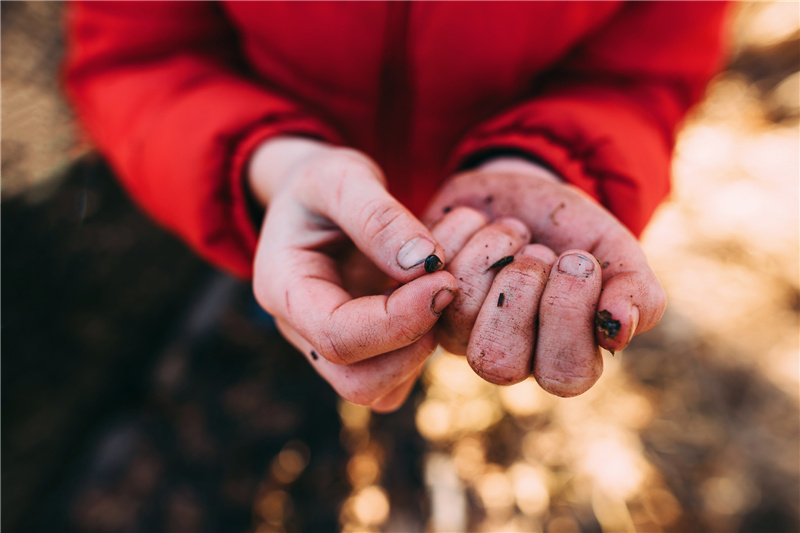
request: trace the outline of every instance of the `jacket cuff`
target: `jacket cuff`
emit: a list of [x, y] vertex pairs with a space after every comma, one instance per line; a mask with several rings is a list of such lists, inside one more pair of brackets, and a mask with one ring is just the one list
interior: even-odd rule
[[512, 156], [523, 158], [541, 166], [562, 178], [565, 181], [581, 189], [597, 201], [601, 203], [601, 197], [596, 180], [586, 170], [581, 161], [573, 158], [569, 148], [543, 136], [531, 136], [512, 132], [489, 137], [473, 137], [464, 141], [454, 152], [448, 165], [449, 174], [476, 168], [494, 158]]
[[673, 131], [666, 132], [640, 110], [647, 106], [632, 103], [617, 91], [590, 87], [571, 94], [552, 95], [528, 102], [472, 129], [452, 153], [447, 170], [451, 172], [471, 166], [494, 155], [523, 154], [582, 190], [608, 209], [636, 235], [640, 235], [656, 208], [669, 192], [669, 170]]

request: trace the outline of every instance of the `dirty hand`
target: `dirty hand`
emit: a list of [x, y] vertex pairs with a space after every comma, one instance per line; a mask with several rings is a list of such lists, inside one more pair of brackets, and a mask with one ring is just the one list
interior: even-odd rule
[[665, 294], [634, 236], [615, 217], [589, 197], [538, 165], [515, 157], [492, 160], [476, 170], [456, 175], [442, 187], [424, 217], [449, 260], [446, 269], [458, 279], [460, 290], [454, 302], [446, 310], [436, 328], [438, 341], [449, 351], [466, 356], [472, 368], [483, 378], [496, 384], [513, 384], [533, 375], [544, 389], [559, 396], [574, 396], [585, 392], [599, 379], [604, 365], [597, 344], [613, 352], [627, 346], [633, 336], [656, 326], [665, 309]]
[[[285, 137], [266, 141], [255, 153], [249, 165], [248, 184], [257, 202], [268, 207], [256, 251], [253, 286], [257, 301], [274, 316], [281, 333], [299, 350], [343, 398], [355, 403], [372, 406], [377, 411], [390, 411], [400, 406], [409, 394], [423, 364], [437, 346], [430, 330], [458, 289], [452, 274], [438, 270], [446, 257], [426, 227], [386, 191], [383, 175], [372, 161], [357, 151], [334, 147], [309, 139]], [[345, 286], [343, 265], [352, 255], [353, 244], [385, 275], [403, 285], [390, 293], [353, 298], [364, 293], [368, 276], [356, 287]]]

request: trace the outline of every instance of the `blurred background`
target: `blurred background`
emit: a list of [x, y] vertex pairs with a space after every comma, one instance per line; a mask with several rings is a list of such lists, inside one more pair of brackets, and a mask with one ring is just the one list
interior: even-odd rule
[[408, 403], [397, 413], [383, 416], [341, 401], [281, 339], [252, 298], [248, 287], [210, 269], [139, 213], [120, 190], [105, 165], [76, 134], [74, 122], [58, 91], [57, 71], [62, 51], [61, 2], [2, 2], [2, 526], [5, 531], [168, 531], [605, 532], [795, 532], [800, 530], [799, 289], [800, 175], [800, 3], [736, 3], [732, 22], [730, 60], [687, 121], [676, 148], [673, 193], [643, 237], [643, 245], [670, 297], [663, 323], [615, 356], [605, 353], [605, 375], [590, 392], [568, 401], [547, 395], [532, 380], [504, 389], [481, 382], [461, 359], [442, 352], [433, 357]]

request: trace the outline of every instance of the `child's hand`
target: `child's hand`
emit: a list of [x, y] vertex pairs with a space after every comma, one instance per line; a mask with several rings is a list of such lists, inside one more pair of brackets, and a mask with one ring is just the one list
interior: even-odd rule
[[[432, 231], [451, 259], [446, 268], [459, 280], [460, 291], [436, 327], [439, 342], [452, 353], [466, 354], [471, 367], [482, 377], [497, 384], [510, 384], [524, 380], [532, 373], [544, 389], [559, 396], [573, 396], [587, 391], [602, 374], [602, 360], [597, 345], [613, 351], [623, 349], [635, 334], [649, 330], [661, 319], [665, 306], [665, 294], [633, 235], [610, 213], [573, 186], [567, 185], [543, 168], [523, 160], [510, 159], [491, 162], [477, 170], [456, 176], [443, 186], [427, 212], [426, 221], [434, 223]], [[490, 267], [507, 256], [514, 256], [513, 262], [496, 269]]]
[[[385, 411], [397, 408], [406, 399], [423, 363], [436, 347], [431, 329], [458, 289], [454, 277], [446, 272], [425, 273], [442, 267], [433, 256], [445, 261], [444, 251], [424, 225], [386, 191], [382, 174], [373, 162], [358, 152], [300, 138], [281, 138], [266, 142], [255, 154], [250, 165], [249, 184], [257, 201], [268, 207], [257, 248], [253, 286], [258, 302], [273, 315], [283, 335], [296, 346], [344, 399]], [[371, 280], [363, 278], [361, 287], [345, 287], [343, 267], [353, 242], [384, 273], [403, 285], [389, 295], [374, 295], [355, 298], [351, 295], [364, 293]]]

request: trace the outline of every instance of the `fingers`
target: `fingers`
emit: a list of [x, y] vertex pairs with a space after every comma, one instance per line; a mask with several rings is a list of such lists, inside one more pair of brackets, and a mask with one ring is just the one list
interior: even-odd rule
[[448, 212], [431, 230], [433, 236], [443, 248], [448, 261], [452, 261], [473, 235], [479, 230], [488, 224], [489, 220], [485, 214], [476, 210], [465, 207], [456, 207]]
[[590, 253], [579, 250], [569, 250], [561, 255], [552, 269], [539, 306], [539, 326], [534, 358], [533, 373], [540, 386], [552, 394], [565, 397], [578, 395], [589, 389], [600, 377], [603, 367], [602, 358], [595, 342], [595, 323], [596, 307], [600, 293], [602, 278], [600, 266]]
[[630, 342], [634, 336], [650, 329], [658, 323], [664, 312], [666, 305], [666, 296], [662, 286], [651, 269], [647, 267], [633, 271], [619, 273], [605, 280], [603, 284], [603, 291], [598, 302], [596, 320], [596, 342], [604, 348], [612, 352], [624, 349]]
[[309, 209], [327, 218], [338, 227], [383, 271], [397, 281], [404, 283], [442, 267], [446, 258], [443, 248], [436, 242], [428, 228], [386, 190], [383, 177], [378, 167], [364, 156], [354, 152], [342, 151], [308, 172], [322, 174], [322, 179], [316, 176], [301, 183], [301, 197], [305, 198]]
[[467, 351], [467, 359], [470, 365], [479, 376], [493, 383], [505, 385], [521, 382], [530, 376], [537, 329], [536, 323], [541, 295], [549, 277], [551, 266], [556, 260], [554, 252], [542, 245], [526, 245], [515, 257], [514, 261], [498, 273], [477, 318], [471, 334]]
[[456, 354], [466, 354], [470, 334], [481, 307], [489, 291], [495, 276], [494, 264], [513, 255], [529, 242], [530, 235], [525, 225], [513, 218], [503, 218], [482, 229], [472, 236], [449, 265], [448, 270], [458, 280], [459, 290], [453, 302], [445, 311], [437, 329], [439, 342], [448, 350]]
[[[302, 252], [308, 257], [270, 283], [256, 284], [256, 288], [266, 285], [262, 295], [257, 291], [256, 295], [263, 307], [277, 316], [282, 317], [302, 336], [316, 347], [318, 355], [333, 363], [347, 365], [406, 346], [418, 340], [435, 324], [444, 308], [452, 301], [457, 291], [456, 280], [448, 272], [439, 272], [424, 276], [398, 288], [389, 295], [375, 295], [354, 299], [341, 287], [331, 259], [323, 254]], [[274, 295], [275, 287], [287, 287], [281, 299]], [[277, 312], [270, 310], [270, 304], [274, 305]]]
[[450, 179], [428, 209], [432, 217], [439, 216], [448, 206], [465, 205], [484, 211], [491, 217], [500, 214], [512, 215], [526, 224], [531, 231], [532, 241], [544, 244], [559, 254], [569, 249], [584, 249], [594, 255], [602, 265], [604, 289], [598, 305], [596, 340], [600, 346], [613, 351], [626, 347], [632, 336], [652, 328], [661, 319], [665, 306], [664, 292], [650, 266], [635, 236], [607, 210], [576, 188], [524, 172], [503, 170], [498, 168], [498, 172], [488, 171], [467, 172]]
[[328, 382], [341, 397], [350, 402], [361, 405], [374, 406], [376, 411], [386, 412], [399, 408], [408, 396], [427, 358], [434, 352], [436, 345], [433, 334], [427, 334], [412, 345], [347, 366], [337, 365], [321, 357], [314, 346], [283, 320], [275, 320], [282, 335], [297, 348], [324, 379]]
[[[272, 198], [258, 244], [254, 269], [254, 292], [260, 304], [274, 316], [282, 318], [318, 349], [318, 355], [337, 364], [350, 364], [409, 345], [426, 333], [438, 319], [444, 307], [451, 302], [457, 289], [455, 279], [446, 272], [425, 273], [440, 268], [445, 256], [440, 246], [435, 244], [429, 231], [385, 190], [379, 170], [365, 157], [353, 151], [342, 150], [314, 159], [296, 172], [300, 177], [291, 181]], [[405, 284], [390, 295], [367, 296], [355, 299], [345, 290], [339, 268], [344, 264], [332, 252], [341, 251], [345, 234], [382, 270]]]

